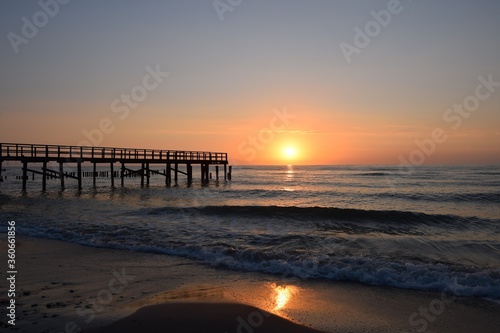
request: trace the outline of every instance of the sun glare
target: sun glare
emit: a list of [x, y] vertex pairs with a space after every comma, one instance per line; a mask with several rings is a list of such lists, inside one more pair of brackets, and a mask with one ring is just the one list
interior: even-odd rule
[[279, 285], [274, 287], [275, 298], [275, 302], [276, 306], [275, 306], [274, 310], [278, 310], [283, 309], [290, 300], [293, 294], [297, 291], [297, 287], [293, 286]]
[[291, 159], [297, 156], [297, 151], [295, 147], [289, 146], [283, 150], [285, 158]]

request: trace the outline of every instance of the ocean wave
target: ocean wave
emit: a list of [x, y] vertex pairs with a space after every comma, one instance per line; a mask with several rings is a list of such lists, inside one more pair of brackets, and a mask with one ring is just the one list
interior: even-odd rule
[[307, 207], [285, 206], [223, 206], [184, 207], [184, 208], [175, 207], [143, 208], [134, 212], [137, 214], [158, 215], [165, 214], [179, 214], [180, 211], [185, 214], [211, 216], [217, 215], [222, 216], [234, 215], [232, 216], [259, 218], [263, 217], [272, 218], [292, 218], [296, 220], [311, 221], [325, 220], [351, 222], [377, 222], [387, 224], [391, 223], [404, 224], [447, 225], [459, 226], [458, 225], [470, 226], [474, 224], [479, 224], [496, 225], [500, 224], [500, 220], [485, 219], [476, 217], [466, 217], [451, 215], [430, 214], [415, 212], [392, 210], [371, 210], [353, 209], [329, 207]]
[[496, 300], [500, 300], [500, 268], [480, 268], [451, 266], [439, 263], [410, 262], [360, 256], [326, 254], [313, 256], [307, 253], [298, 254], [287, 251], [261, 251], [250, 248], [236, 248], [230, 244], [220, 241], [215, 242], [209, 246], [193, 245], [178, 242], [155, 245], [145, 242], [136, 241], [125, 243], [113, 237], [107, 237], [99, 233], [85, 236], [67, 233], [55, 233], [54, 230], [46, 231], [31, 229], [25, 229], [25, 234], [32, 236], [70, 241], [83, 245], [104, 248], [119, 249], [179, 256], [195, 259], [212, 266], [231, 269], [274, 274], [286, 278], [295, 277], [303, 279], [323, 279], [339, 281], [352, 281], [370, 285], [385, 286], [416, 290], [446, 292], [458, 296], [472, 296]]
[[496, 176], [500, 176], [500, 172], [496, 171], [479, 171], [477, 172], [476, 173], [476, 174], [481, 175], [487, 175]]
[[382, 172], [369, 172], [365, 173], [361, 173], [353, 174], [356, 176], [385, 176], [390, 175], [390, 173]]
[[402, 199], [419, 201], [444, 202], [457, 203], [464, 202], [468, 202], [487, 203], [487, 204], [500, 202], [500, 192], [480, 192], [476, 193], [447, 193], [443, 194], [431, 193], [433, 194], [425, 193], [380, 193], [374, 195], [380, 198], [395, 198]]

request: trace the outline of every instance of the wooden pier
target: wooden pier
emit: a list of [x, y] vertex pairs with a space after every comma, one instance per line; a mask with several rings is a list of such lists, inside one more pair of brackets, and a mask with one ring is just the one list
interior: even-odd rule
[[[97, 170], [97, 164], [109, 165], [109, 173], [105, 174], [111, 178], [111, 186], [115, 186], [115, 178], [119, 178], [123, 187], [126, 177], [141, 177], [141, 186], [149, 185], [151, 174], [161, 175], [165, 177], [165, 185], [169, 187], [172, 183], [172, 172], [174, 176], [173, 181], [177, 185], [179, 173], [186, 176], [189, 184], [193, 179], [193, 165], [200, 165], [202, 183], [207, 183], [211, 177], [210, 166], [215, 166], [216, 179], [219, 180], [219, 165], [223, 166], [224, 180], [231, 180], [231, 166], [227, 172], [228, 161], [226, 153], [198, 151], [158, 150], [146, 149], [98, 147], [28, 144], [0, 143], [0, 182], [4, 179], [2, 175], [2, 165], [4, 161], [14, 161], [22, 163], [22, 191], [26, 190], [29, 173], [42, 175], [42, 190], [46, 191], [47, 179], [52, 178], [59, 178], [61, 185], [61, 189], [65, 189], [65, 178], [76, 179], [78, 186], [78, 190], [82, 190], [82, 180], [84, 176], [92, 176], [94, 187], [96, 184], [96, 179], [100, 174]], [[76, 164], [77, 172], [65, 173], [64, 167], [66, 163]], [[93, 172], [82, 172], [83, 163], [91, 163], [93, 167]], [[165, 166], [164, 170], [155, 170], [150, 168], [152, 164]], [[58, 163], [58, 168], [54, 170], [48, 168], [48, 163]], [[30, 164], [41, 164], [41, 168], [37, 170], [30, 168]], [[114, 171], [115, 164], [120, 164], [120, 170]], [[185, 165], [185, 171], [179, 170], [181, 165]], [[132, 169], [133, 164], [137, 167]]]

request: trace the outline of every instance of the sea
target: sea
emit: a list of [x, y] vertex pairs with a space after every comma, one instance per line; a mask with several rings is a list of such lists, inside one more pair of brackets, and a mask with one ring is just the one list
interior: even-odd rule
[[82, 191], [78, 191], [75, 179], [66, 179], [66, 189], [61, 192], [59, 180], [47, 180], [47, 192], [41, 192], [41, 177], [29, 178], [27, 192], [21, 192], [21, 167], [6, 164], [5, 179], [0, 185], [0, 220], [6, 233], [8, 220], [15, 220], [18, 234], [42, 238], [54, 239], [95, 247], [154, 253], [191, 258], [205, 265], [244, 272], [257, 272], [303, 279], [318, 279], [332, 281], [349, 281], [370, 285], [425, 291], [445, 292], [459, 296], [472, 296], [500, 302], [500, 166], [422, 166], [406, 171], [394, 166], [234, 166], [231, 181], [213, 179], [207, 184], [201, 184], [199, 170], [194, 169], [194, 181], [190, 185], [181, 173], [178, 184], [167, 187], [163, 175], [153, 175], [149, 186], [141, 187], [139, 178], [126, 178], [124, 186], [115, 178], [115, 186], [111, 187], [110, 178], [98, 177], [96, 186], [92, 186], [92, 178], [84, 178]]

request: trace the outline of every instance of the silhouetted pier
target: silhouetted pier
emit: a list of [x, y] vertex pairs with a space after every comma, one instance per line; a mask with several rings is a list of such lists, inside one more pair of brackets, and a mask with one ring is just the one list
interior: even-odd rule
[[[210, 166], [215, 166], [216, 179], [219, 180], [219, 165], [223, 166], [224, 180], [231, 180], [231, 166], [227, 172], [228, 161], [226, 153], [198, 151], [158, 150], [146, 149], [98, 147], [28, 144], [0, 143], [0, 180], [3, 180], [2, 171], [2, 162], [7, 161], [16, 161], [22, 163], [22, 189], [26, 191], [26, 184], [29, 178], [27, 173], [42, 175], [42, 190], [46, 190], [47, 179], [59, 178], [61, 185], [61, 189], [65, 189], [65, 178], [77, 179], [78, 189], [82, 189], [82, 178], [91, 176], [95, 187], [97, 177], [109, 177], [111, 181], [111, 186], [115, 186], [115, 178], [119, 178], [123, 187], [126, 177], [141, 177], [141, 186], [149, 183], [152, 174], [165, 176], [165, 184], [170, 187], [174, 173], [173, 182], [178, 183], [178, 174], [186, 175], [189, 184], [193, 179], [193, 165], [200, 165], [202, 183], [207, 183], [211, 177]], [[76, 172], [64, 172], [64, 167], [66, 163], [76, 164]], [[91, 163], [93, 167], [93, 172], [82, 172], [82, 163]], [[109, 171], [97, 171], [97, 164], [109, 165]], [[164, 170], [154, 170], [149, 167], [153, 165], [165, 165]], [[30, 164], [41, 164], [41, 169], [37, 170], [28, 168]], [[48, 163], [58, 163], [57, 170], [48, 169]], [[120, 164], [120, 169], [115, 171], [115, 164]], [[185, 172], [178, 168], [185, 164]], [[128, 168], [133, 165], [140, 168]]]

